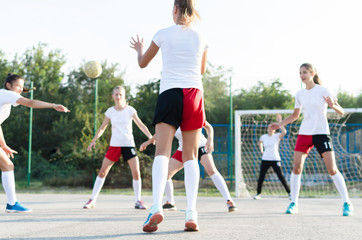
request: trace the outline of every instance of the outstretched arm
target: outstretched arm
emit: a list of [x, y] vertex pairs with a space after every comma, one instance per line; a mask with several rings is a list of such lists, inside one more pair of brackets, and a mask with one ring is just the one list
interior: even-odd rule
[[99, 139], [101, 137], [105, 130], [107, 126], [110, 121], [111, 120], [107, 117], [105, 117], [103, 122], [101, 126], [100, 126], [91, 142], [87, 149], [87, 151], [91, 151], [93, 147], [94, 149], [96, 144], [97, 139]]
[[136, 50], [138, 55], [137, 54], [138, 63], [141, 68], [145, 68], [154, 57], [157, 53], [159, 49], [159, 48], [152, 40], [151, 44], [145, 53], [143, 55], [143, 46], [144, 48], [143, 37], [141, 40], [137, 34], [137, 38], [135, 40], [132, 36], [130, 43], [131, 43], [131, 46], [130, 47]]
[[9, 158], [14, 158], [13, 153], [17, 154], [17, 152], [6, 145], [5, 139], [3, 133], [1, 125], [0, 126], [0, 146], [1, 148], [6, 154]]
[[21, 97], [23, 98], [19, 98], [16, 103], [21, 105], [33, 108], [52, 108], [60, 112], [70, 112], [65, 106], [58, 104], [50, 103], [42, 101], [36, 100], [32, 100], [27, 98]]
[[138, 127], [149, 139], [153, 137], [152, 135], [145, 124], [141, 121], [137, 114], [137, 112], [134, 113], [132, 118]]
[[214, 136], [214, 132], [213, 128], [210, 123], [209, 123], [206, 121], [205, 127], [204, 127], [207, 134], [207, 141], [205, 147], [206, 152], [211, 153], [214, 151], [214, 141], [213, 143]]
[[344, 114], [344, 111], [342, 107], [338, 104], [337, 100], [333, 100], [332, 98], [328, 96], [329, 97], [324, 97], [325, 100], [330, 108], [332, 108], [337, 114], [342, 115]]
[[140, 152], [141, 151], [147, 150], [145, 149], [149, 146], [147, 145], [154, 144], [155, 144], [156, 135], [153, 135], [152, 138], [148, 139], [148, 140], [141, 144], [140, 148]]
[[280, 128], [288, 124], [293, 122], [299, 118], [300, 114], [300, 110], [299, 108], [295, 108], [293, 113], [285, 119], [278, 123], [272, 123], [269, 125], [271, 128], [275, 130]]

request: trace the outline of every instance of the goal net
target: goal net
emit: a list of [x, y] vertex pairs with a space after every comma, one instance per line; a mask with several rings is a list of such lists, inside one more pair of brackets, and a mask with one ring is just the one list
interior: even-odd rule
[[[261, 159], [261, 155], [258, 144], [260, 136], [267, 133], [267, 129], [269, 124], [276, 121], [276, 115], [281, 114], [285, 118], [291, 114], [294, 110], [241, 110], [235, 111], [235, 193], [236, 197], [247, 197], [256, 194], [257, 183], [259, 175]], [[362, 124], [348, 124], [347, 122], [353, 113], [362, 113], [362, 108], [356, 109], [344, 109], [346, 113], [342, 116], [337, 114], [330, 108], [327, 113], [330, 130], [330, 134], [334, 149], [337, 167], [345, 178], [348, 190], [351, 196], [362, 196]], [[337, 196], [338, 193], [328, 173], [323, 160], [314, 147], [306, 159], [302, 176], [302, 182], [300, 194], [301, 197], [314, 196]], [[286, 126], [287, 133], [280, 142], [279, 150], [281, 159], [282, 172], [289, 185], [293, 164], [294, 149], [302, 117], [302, 115], [298, 120]], [[269, 168], [264, 181], [262, 191], [262, 195], [270, 195], [277, 196], [286, 195], [284, 188], [272, 168]], [[354, 150], [349, 150], [352, 145]]]

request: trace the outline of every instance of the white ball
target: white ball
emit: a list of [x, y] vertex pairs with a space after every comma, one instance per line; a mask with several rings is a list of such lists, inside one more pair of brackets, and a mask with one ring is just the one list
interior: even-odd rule
[[102, 72], [102, 68], [99, 62], [95, 61], [90, 61], [86, 63], [84, 67], [84, 72], [87, 77], [92, 78], [96, 78], [100, 76]]

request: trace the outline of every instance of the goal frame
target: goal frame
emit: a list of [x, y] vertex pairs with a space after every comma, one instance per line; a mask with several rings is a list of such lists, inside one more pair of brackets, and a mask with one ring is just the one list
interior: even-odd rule
[[[241, 123], [241, 115], [254, 114], [292, 114], [294, 111], [294, 109], [275, 109], [271, 110], [235, 110], [234, 114], [235, 126], [234, 130], [234, 134], [235, 164], [235, 197], [251, 197], [247, 189], [243, 176], [243, 172], [241, 166], [242, 161], [241, 154], [241, 131], [240, 127]], [[346, 113], [362, 113], [362, 108], [345, 108], [344, 111]], [[331, 113], [336, 112], [332, 109], [328, 109], [327, 112]]]

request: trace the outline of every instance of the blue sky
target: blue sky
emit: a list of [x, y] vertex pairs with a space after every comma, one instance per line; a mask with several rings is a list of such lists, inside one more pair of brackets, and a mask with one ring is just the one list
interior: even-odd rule
[[[336, 92], [340, 90], [355, 94], [361, 93], [362, 86], [361, 81], [360, 66], [362, 58], [362, 33], [361, 29], [362, 17], [362, 0], [306, 0], [302, 1], [290, 0], [196, 0], [196, 6], [202, 18], [198, 26], [207, 38], [209, 43], [209, 61], [215, 65], [222, 65], [233, 70], [232, 80], [233, 89], [248, 88], [260, 81], [268, 81], [279, 77], [284, 86], [293, 94], [300, 88], [299, 67], [303, 62], [309, 62], [315, 65], [325, 86]], [[50, 49], [61, 49], [66, 56], [67, 62], [64, 71], [77, 67], [84, 61], [93, 60], [115, 62], [119, 63], [122, 70], [126, 70], [125, 81], [134, 88], [139, 84], [147, 83], [149, 79], [159, 78], [162, 67], [160, 52], [146, 69], [140, 69], [137, 64], [135, 51], [129, 47], [129, 39], [137, 34], [144, 37], [147, 48], [157, 30], [174, 24], [171, 15], [173, 0], [57, 0], [0, 0], [0, 19], [1, 25], [0, 48], [10, 59], [16, 53], [21, 53], [40, 42], [47, 43]]]

